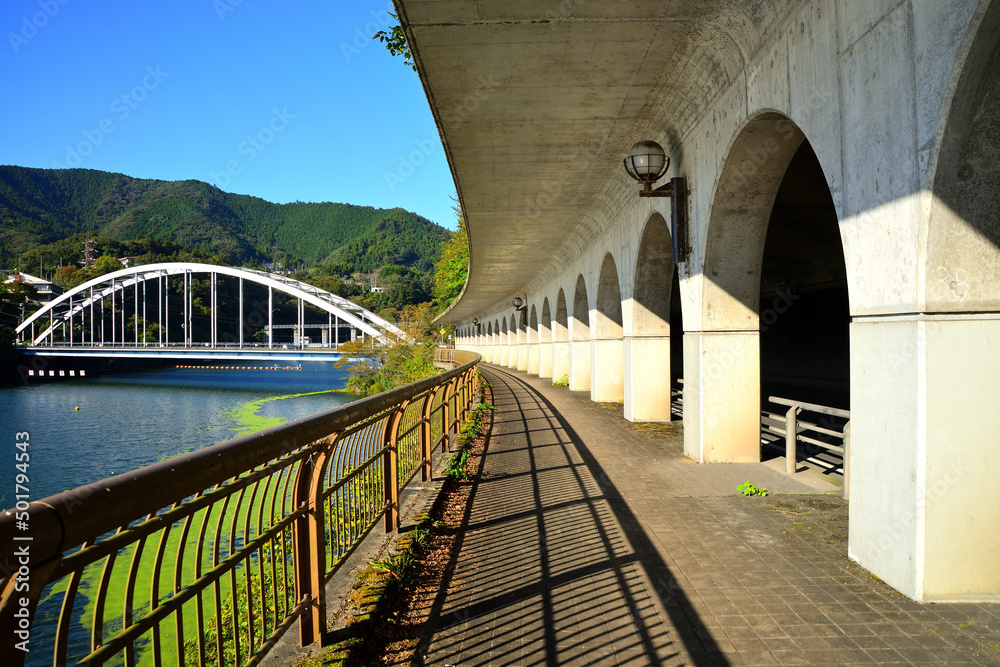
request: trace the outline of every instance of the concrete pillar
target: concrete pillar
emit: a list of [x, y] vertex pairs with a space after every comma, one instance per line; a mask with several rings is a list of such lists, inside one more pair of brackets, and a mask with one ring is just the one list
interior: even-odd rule
[[518, 347], [516, 343], [513, 342], [508, 344], [508, 352], [507, 363], [505, 364], [508, 368], [515, 369], [517, 368], [518, 358]]
[[624, 338], [624, 418], [636, 422], [669, 422], [671, 418], [671, 395], [670, 338], [666, 336], [638, 336]]
[[498, 351], [498, 355], [496, 357], [494, 362], [501, 366], [508, 366], [510, 346], [505, 341], [501, 340]]
[[527, 343], [523, 342], [518, 345], [517, 370], [527, 372], [529, 363], [528, 352], [529, 347]]
[[538, 345], [538, 374], [540, 378], [553, 378], [553, 367], [554, 343], [550, 342], [543, 342]]
[[526, 371], [530, 374], [537, 375], [539, 374], [540, 360], [540, 349], [538, 343], [529, 343], [527, 346], [527, 366]]
[[701, 463], [730, 462], [756, 462], [760, 460], [760, 368], [759, 331], [684, 332], [684, 426], [685, 454]]
[[565, 376], [568, 377], [570, 370], [571, 345], [569, 341], [553, 342], [553, 364], [552, 375], [553, 381], [558, 381]]
[[995, 342], [1000, 339], [1000, 313], [976, 315], [929, 315], [855, 318], [851, 325], [851, 418], [849, 556], [906, 595], [921, 601], [1000, 601], [1000, 466], [997, 462], [997, 445], [1000, 440], [1000, 359]]
[[574, 340], [570, 343], [569, 366], [569, 388], [574, 391], [589, 391], [591, 387], [591, 368], [592, 340]]
[[596, 402], [618, 402], [623, 400], [624, 352], [624, 347], [622, 338], [615, 339], [599, 339], [592, 341], [591, 384], [591, 399]]

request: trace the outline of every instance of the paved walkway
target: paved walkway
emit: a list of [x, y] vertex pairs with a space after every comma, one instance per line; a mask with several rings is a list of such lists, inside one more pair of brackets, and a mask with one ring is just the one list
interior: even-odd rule
[[[548, 381], [484, 364], [484, 373], [494, 387], [495, 424], [468, 514], [454, 576], [444, 605], [432, 613], [426, 665], [597, 665], [1000, 664], [1000, 605], [926, 605], [910, 601], [846, 559], [847, 503], [834, 495], [823, 495], [760, 464], [697, 465], [683, 457], [680, 435], [634, 431], [614, 406], [594, 405], [587, 395], [553, 387]], [[781, 495], [755, 499], [736, 495], [736, 484], [749, 479]]]

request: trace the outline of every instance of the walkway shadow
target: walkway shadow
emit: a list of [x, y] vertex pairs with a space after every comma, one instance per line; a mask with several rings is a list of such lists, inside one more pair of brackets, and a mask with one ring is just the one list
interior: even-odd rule
[[[431, 606], [427, 628], [436, 635], [423, 643], [421, 655], [430, 650], [431, 657], [455, 656], [447, 661], [463, 664], [659, 664], [729, 665], [728, 661], [639, 521], [582, 438], [543, 395], [515, 375], [494, 368], [484, 369], [494, 386], [496, 403], [501, 397], [510, 404], [498, 408], [449, 566], [445, 581]], [[469, 564], [459, 558], [468, 545], [466, 557], [488, 554], [476, 561], [473, 586], [463, 584], [450, 596], [456, 571]], [[506, 473], [483, 479], [482, 475], [488, 457], [504, 462]], [[497, 431], [517, 443], [492, 453], [490, 446]], [[539, 428], [540, 419], [548, 422], [549, 429]], [[477, 522], [475, 510], [486, 517]]]

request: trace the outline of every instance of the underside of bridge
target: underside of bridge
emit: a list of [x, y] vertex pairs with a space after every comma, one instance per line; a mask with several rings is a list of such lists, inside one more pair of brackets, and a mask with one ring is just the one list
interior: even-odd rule
[[[737, 0], [694, 2], [545, 2], [394, 0], [450, 162], [468, 225], [471, 265], [465, 291], [441, 319], [457, 324], [460, 346], [480, 351], [488, 361], [559, 380], [599, 401], [621, 401], [631, 421], [666, 421], [679, 412], [677, 386], [682, 378], [685, 453], [700, 463], [761, 460], [762, 413], [773, 412], [772, 395], [850, 411], [850, 556], [901, 591], [919, 600], [1000, 599], [1000, 487], [995, 484], [1000, 358], [987, 342], [1000, 336], [1000, 88], [1000, 2], [990, 0], [874, 2]], [[666, 197], [642, 197], [621, 163], [632, 145], [649, 139], [662, 145], [671, 161], [666, 178], [682, 177], [687, 196], [679, 218]]]

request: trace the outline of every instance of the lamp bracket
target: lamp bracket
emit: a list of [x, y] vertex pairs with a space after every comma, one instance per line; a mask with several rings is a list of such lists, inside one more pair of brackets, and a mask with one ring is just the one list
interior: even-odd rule
[[639, 192], [639, 197], [672, 197], [674, 193], [674, 187], [673, 182], [670, 182], [653, 190], [650, 183], [645, 183], [643, 188]]

